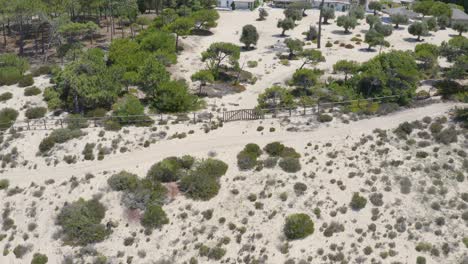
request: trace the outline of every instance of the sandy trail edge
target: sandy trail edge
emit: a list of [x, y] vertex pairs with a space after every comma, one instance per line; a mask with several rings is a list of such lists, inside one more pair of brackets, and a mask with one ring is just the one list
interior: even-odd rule
[[280, 141], [292, 146], [304, 146], [307, 142], [328, 141], [334, 141], [343, 142], [348, 137], [352, 137], [371, 132], [376, 128], [385, 129], [393, 128], [402, 122], [420, 119], [425, 116], [437, 116], [445, 113], [456, 106], [461, 106], [465, 104], [447, 103], [437, 103], [428, 106], [400, 111], [386, 116], [366, 119], [350, 123], [326, 127], [321, 127], [313, 131], [305, 132], [289, 132], [257, 134], [252, 135], [242, 134], [243, 127], [238, 122], [226, 123], [224, 127], [197, 138], [187, 138], [179, 140], [168, 140], [159, 142], [146, 149], [112, 157], [107, 157], [101, 161], [87, 161], [72, 165], [60, 164], [56, 167], [45, 167], [34, 170], [23, 168], [13, 169], [2, 174], [0, 178], [8, 178], [11, 184], [18, 185], [27, 185], [34, 181], [39, 182], [52, 178], [65, 179], [73, 175], [82, 175], [89, 172], [94, 173], [105, 171], [128, 169], [149, 165], [167, 156], [178, 156], [186, 154], [196, 155], [205, 155], [209, 151], [223, 152], [241, 149], [246, 143], [255, 143], [262, 145], [274, 141]]

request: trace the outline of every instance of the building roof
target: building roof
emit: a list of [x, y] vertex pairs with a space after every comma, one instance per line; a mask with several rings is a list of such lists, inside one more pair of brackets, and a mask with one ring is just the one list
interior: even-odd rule
[[397, 7], [395, 8], [390, 8], [382, 10], [389, 15], [401, 14], [405, 15], [409, 18], [415, 18], [419, 16], [419, 14], [410, 10], [409, 10], [405, 7]]
[[467, 14], [461, 10], [460, 9], [452, 8], [452, 17], [450, 17], [454, 20], [457, 20], [468, 21], [468, 14]]

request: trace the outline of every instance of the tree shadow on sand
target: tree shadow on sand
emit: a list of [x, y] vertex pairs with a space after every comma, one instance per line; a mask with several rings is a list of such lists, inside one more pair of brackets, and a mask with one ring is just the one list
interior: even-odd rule
[[343, 30], [334, 30], [330, 32], [337, 35], [351, 35], [354, 33], [350, 32], [346, 32]]

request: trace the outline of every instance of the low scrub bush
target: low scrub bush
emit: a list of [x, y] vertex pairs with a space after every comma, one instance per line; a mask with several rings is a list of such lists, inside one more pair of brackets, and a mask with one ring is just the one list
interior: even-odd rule
[[318, 121], [323, 123], [326, 122], [330, 122], [334, 119], [333, 118], [331, 115], [325, 114], [320, 114], [318, 117]]
[[168, 157], [157, 163], [152, 166], [149, 170], [146, 177], [154, 181], [167, 182], [174, 182], [180, 179], [183, 173], [181, 164], [177, 157]]
[[1, 94], [0, 95], [0, 102], [5, 102], [11, 99], [13, 96], [11, 92], [6, 92]]
[[162, 205], [166, 197], [167, 190], [162, 184], [158, 182], [154, 182], [148, 179], [142, 179], [137, 181], [135, 189], [131, 191], [132, 185], [128, 184], [130, 189], [124, 190], [122, 197], [122, 203], [127, 207], [133, 209], [137, 209], [144, 210], [150, 205], [156, 205], [154, 204]]
[[11, 127], [18, 116], [18, 112], [15, 110], [11, 108], [2, 108], [4, 109], [0, 110], [0, 130], [2, 130], [7, 129]]
[[366, 205], [367, 204], [367, 200], [366, 198], [359, 195], [359, 193], [355, 192], [350, 203], [351, 208], [354, 210], [359, 210], [363, 209]]
[[405, 123], [401, 123], [394, 131], [394, 132], [398, 137], [403, 138], [407, 138], [408, 135], [410, 135], [414, 128], [412, 124], [408, 122], [403, 122]]
[[0, 180], [0, 190], [3, 190], [8, 188], [9, 186], [9, 180], [7, 179], [4, 179]]
[[18, 83], [19, 88], [20, 87], [24, 87], [31, 86], [34, 84], [33, 76], [29, 74], [27, 75], [22, 76]]
[[33, 86], [32, 87], [28, 87], [24, 89], [24, 96], [33, 96], [41, 94], [41, 90], [37, 87]]
[[245, 151], [241, 151], [237, 156], [237, 164], [240, 170], [250, 170], [256, 167], [257, 164], [257, 160], [258, 156], [257, 157], [254, 153], [250, 153]]
[[285, 146], [279, 142], [273, 142], [268, 144], [264, 147], [264, 151], [271, 156], [276, 157], [281, 155], [282, 151], [283, 151]]
[[252, 144], [247, 144], [244, 148], [237, 156], [237, 163], [240, 170], [248, 170], [252, 169], [257, 166], [257, 160], [259, 156], [260, 156], [262, 152], [259, 146], [256, 144], [250, 143]]
[[25, 113], [25, 116], [29, 119], [34, 119], [43, 118], [47, 112], [47, 109], [44, 107], [31, 107], [33, 108], [28, 108]]
[[21, 72], [18, 70], [12, 67], [0, 67], [0, 85], [12, 85], [17, 83], [21, 80], [22, 76]]
[[220, 186], [217, 179], [213, 177], [193, 172], [181, 178], [179, 185], [180, 190], [185, 192], [187, 196], [195, 200], [202, 200], [206, 201], [216, 196], [219, 190]]
[[79, 130], [73, 130], [66, 128], [62, 128], [64, 129], [58, 129], [51, 132], [51, 134], [42, 140], [39, 146], [39, 150], [41, 153], [45, 153], [53, 148], [55, 144], [61, 144], [66, 142], [72, 139], [81, 137], [83, 134], [83, 132]]
[[280, 168], [284, 171], [289, 173], [293, 173], [297, 172], [301, 170], [301, 166], [300, 162], [298, 158], [289, 157], [285, 157], [280, 160], [279, 163]]
[[287, 147], [282, 144], [278, 142], [274, 142], [267, 144], [264, 148], [264, 150], [269, 156], [274, 157], [280, 157], [287, 158], [285, 157], [295, 158], [299, 158], [300, 154], [296, 152], [293, 148]]
[[35, 253], [33, 256], [31, 263], [32, 264], [46, 264], [48, 261], [48, 257], [46, 255], [39, 253]]
[[51, 74], [53, 69], [53, 66], [47, 65], [41, 65], [41, 66], [37, 68], [32, 70], [32, 75], [35, 77], [39, 77], [37, 76]]
[[14, 248], [13, 252], [16, 258], [19, 259], [23, 258], [23, 256], [24, 256], [30, 251], [30, 247], [23, 245], [19, 245]]
[[436, 135], [435, 136], [435, 140], [440, 143], [446, 144], [447, 145], [451, 143], [456, 143], [458, 140], [458, 134], [455, 128], [454, 127], [450, 127], [445, 129], [444, 129], [439, 133]]
[[304, 238], [314, 233], [314, 223], [307, 214], [301, 214], [295, 214], [289, 215], [286, 219], [286, 221], [284, 226], [283, 231], [286, 237], [291, 240], [300, 239]]
[[92, 243], [103, 241], [108, 236], [109, 232], [103, 224], [101, 224], [101, 220], [104, 218], [106, 209], [99, 201], [93, 199], [86, 201], [80, 198], [79, 200], [64, 206], [61, 210], [57, 218], [57, 224], [62, 227], [62, 239], [66, 244], [83, 246]]
[[196, 173], [217, 178], [221, 177], [222, 176], [227, 172], [228, 166], [226, 163], [220, 160], [216, 159], [209, 158], [209, 159], [204, 160], [199, 163], [197, 168], [196, 169]]
[[468, 128], [468, 107], [464, 107], [466, 108], [459, 108], [455, 109], [454, 117], [454, 121], [459, 122], [461, 122], [464, 127], [467, 128]]
[[169, 219], [168, 219], [166, 214], [160, 205], [149, 205], [146, 209], [141, 220], [141, 224], [145, 227], [149, 229], [158, 228], [162, 227], [164, 225], [169, 223]]

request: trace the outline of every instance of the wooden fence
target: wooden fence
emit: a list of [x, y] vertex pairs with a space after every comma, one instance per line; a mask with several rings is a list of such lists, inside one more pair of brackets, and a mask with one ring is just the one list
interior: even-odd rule
[[11, 123], [0, 123], [0, 133], [4, 132], [11, 128], [17, 131], [40, 130], [50, 130], [67, 127], [71, 125], [74, 127], [102, 127], [108, 125], [112, 121], [125, 125], [145, 126], [153, 123], [165, 125], [185, 123], [189, 124], [204, 123], [210, 124], [213, 120], [219, 120], [225, 122], [248, 120], [252, 120], [298, 116], [316, 115], [327, 109], [332, 109], [338, 106], [343, 106], [350, 105], [354, 103], [358, 106], [361, 104], [366, 105], [370, 102], [380, 102], [386, 99], [396, 98], [400, 95], [394, 95], [392, 96], [378, 97], [365, 99], [318, 103], [312, 106], [302, 107], [298, 107], [263, 109], [246, 109], [227, 111], [217, 116], [207, 112], [203, 113], [196, 113], [173, 115], [160, 114], [125, 116], [114, 116], [82, 118], [47, 118], [26, 120], [22, 120]]

